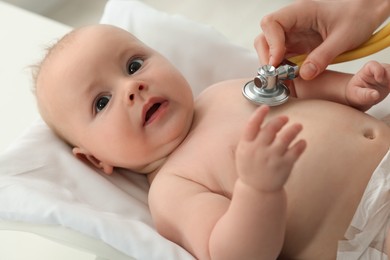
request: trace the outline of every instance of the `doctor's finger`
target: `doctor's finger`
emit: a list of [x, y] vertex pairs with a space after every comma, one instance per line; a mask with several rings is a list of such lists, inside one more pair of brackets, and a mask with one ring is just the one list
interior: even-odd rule
[[284, 57], [286, 49], [285, 44], [286, 44], [285, 39], [285, 30], [279, 22], [273, 18], [274, 17], [270, 15], [264, 17], [261, 22], [261, 26], [263, 31], [264, 37], [266, 42], [269, 47], [269, 64], [276, 66], [281, 62]]
[[254, 45], [255, 48], [261, 65], [264, 65], [269, 64], [270, 53], [269, 52], [269, 47], [264, 35], [265, 34], [260, 34], [255, 38]]

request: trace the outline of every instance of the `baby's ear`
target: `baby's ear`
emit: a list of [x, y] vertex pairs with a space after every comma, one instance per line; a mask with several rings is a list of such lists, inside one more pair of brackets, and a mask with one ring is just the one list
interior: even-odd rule
[[73, 154], [79, 159], [88, 164], [91, 165], [96, 168], [103, 171], [105, 174], [110, 175], [112, 174], [113, 170], [113, 166], [107, 164], [102, 162], [92, 155], [88, 153], [81, 148], [77, 147], [74, 147], [72, 150]]

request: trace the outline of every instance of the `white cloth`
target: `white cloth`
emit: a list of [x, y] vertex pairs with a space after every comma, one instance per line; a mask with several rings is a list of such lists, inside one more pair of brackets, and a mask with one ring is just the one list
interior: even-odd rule
[[388, 151], [374, 172], [369, 182], [349, 227], [345, 234], [346, 240], [339, 241], [338, 247], [337, 260], [368, 259], [383, 260], [388, 259], [385, 253], [385, 246], [386, 236], [390, 226], [389, 218], [390, 210], [390, 151]]

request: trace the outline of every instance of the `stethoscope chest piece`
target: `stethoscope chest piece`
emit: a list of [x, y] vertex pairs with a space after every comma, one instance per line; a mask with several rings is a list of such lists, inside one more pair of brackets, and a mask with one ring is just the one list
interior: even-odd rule
[[243, 95], [250, 101], [255, 104], [259, 105], [264, 104], [271, 106], [277, 106], [282, 104], [286, 102], [289, 98], [290, 92], [287, 86], [283, 84], [283, 80], [296, 78], [298, 71], [298, 67], [291, 65], [283, 65], [277, 68], [270, 65], [264, 65], [258, 69], [258, 75], [253, 79], [255, 80], [250, 81], [243, 86], [242, 91]]
[[279, 82], [274, 88], [270, 89], [261, 88], [257, 87], [253, 80], [244, 85], [242, 89], [242, 93], [247, 99], [253, 103], [258, 105], [265, 104], [271, 106], [276, 106], [280, 105], [284, 103], [288, 100], [290, 93], [289, 89], [282, 83]]

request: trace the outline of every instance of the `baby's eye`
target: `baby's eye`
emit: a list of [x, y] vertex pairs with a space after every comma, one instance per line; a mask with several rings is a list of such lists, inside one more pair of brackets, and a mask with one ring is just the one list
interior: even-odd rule
[[111, 98], [111, 96], [102, 96], [98, 98], [95, 103], [95, 111], [98, 113], [102, 111], [108, 103]]
[[130, 60], [128, 64], [127, 65], [127, 71], [129, 75], [131, 75], [133, 74], [141, 68], [144, 62], [142, 59], [137, 58], [137, 59]]

